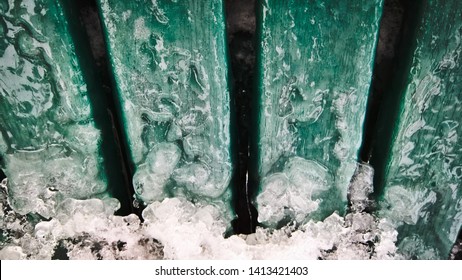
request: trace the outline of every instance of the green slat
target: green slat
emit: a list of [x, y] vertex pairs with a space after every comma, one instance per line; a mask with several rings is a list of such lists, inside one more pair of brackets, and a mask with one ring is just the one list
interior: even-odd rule
[[198, 199], [229, 202], [230, 196], [228, 189], [232, 175], [230, 128], [230, 101], [227, 77], [228, 65], [226, 51], [224, 11], [222, 0], [156, 1], [141, 0], [137, 1], [100, 0], [100, 9], [103, 19], [115, 82], [121, 107], [120, 109], [132, 160], [136, 172], [133, 181], [137, 197], [145, 202], [159, 201], [168, 196], [191, 196]]
[[259, 215], [259, 221], [268, 226], [276, 226], [284, 222], [287, 218], [301, 222], [308, 218], [321, 219], [336, 211], [343, 213], [346, 208], [347, 188], [355, 169], [358, 150], [361, 142], [363, 121], [370, 84], [382, 4], [382, 0], [344, 1], [283, 1], [269, 0], [260, 2], [258, 68], [258, 97], [255, 103], [256, 132], [254, 136], [251, 181], [261, 189], [256, 199]]
[[[103, 163], [102, 138], [100, 128], [95, 122], [90, 93], [97, 95], [102, 92], [90, 92], [95, 90], [93, 81], [87, 80], [84, 71], [85, 57], [77, 57], [75, 45], [70, 34], [71, 24], [66, 18], [60, 1], [48, 0], [33, 0], [15, 1], [0, 0], [0, 154], [3, 168], [9, 180], [9, 191], [12, 204], [16, 211], [22, 214], [36, 212], [46, 217], [55, 216], [54, 207], [64, 199], [69, 197], [81, 199], [95, 196], [102, 197], [108, 196], [107, 189], [107, 177]], [[105, 118], [99, 115], [100, 120]]]
[[398, 227], [398, 241], [401, 252], [409, 258], [438, 258], [447, 259], [451, 248], [455, 241], [462, 223], [462, 143], [460, 139], [462, 132], [461, 120], [462, 112], [462, 66], [461, 57], [462, 43], [462, 3], [456, 0], [447, 1], [416, 1], [410, 8], [411, 19], [409, 23], [411, 32], [405, 33], [402, 53], [398, 59], [400, 63], [393, 85], [385, 94], [381, 114], [379, 118], [379, 129], [372, 157], [372, 163], [376, 169], [375, 184], [377, 188], [377, 196], [380, 201], [380, 216], [390, 218]]

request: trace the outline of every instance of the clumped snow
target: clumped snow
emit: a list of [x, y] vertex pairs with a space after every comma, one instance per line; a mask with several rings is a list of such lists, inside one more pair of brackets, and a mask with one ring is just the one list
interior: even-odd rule
[[[0, 259], [177, 259], [386, 259], [403, 258], [396, 251], [397, 232], [392, 223], [365, 212], [362, 206], [353, 207], [344, 218], [334, 213], [322, 221], [309, 221], [302, 224], [295, 222], [279, 229], [267, 229], [259, 227], [253, 235], [235, 235], [225, 238], [229, 219], [220, 207], [208, 204], [193, 203], [183, 198], [166, 198], [159, 202], [154, 202], [148, 205], [142, 214], [144, 223], [135, 215], [117, 216], [113, 214], [119, 206], [117, 199], [91, 199], [85, 200], [67, 199], [57, 206], [56, 216], [48, 220], [34, 214], [20, 215], [13, 210], [8, 203], [8, 184], [6, 179], [1, 184], [0, 209], [0, 225], [3, 231], [0, 243]], [[362, 205], [367, 202], [358, 202], [358, 196], [367, 200], [367, 195], [354, 195], [362, 192], [361, 187], [369, 191], [372, 173], [370, 168], [362, 167], [362, 174], [356, 174], [357, 181], [351, 183], [350, 198], [357, 204]]]

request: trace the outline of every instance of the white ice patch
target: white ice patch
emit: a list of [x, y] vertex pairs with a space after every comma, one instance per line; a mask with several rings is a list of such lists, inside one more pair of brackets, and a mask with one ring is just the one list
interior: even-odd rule
[[259, 222], [269, 226], [273, 227], [283, 220], [288, 218], [299, 223], [303, 222], [309, 214], [317, 210], [321, 201], [317, 197], [332, 186], [333, 178], [325, 167], [314, 161], [304, 159], [300, 157], [293, 157], [287, 161], [283, 171], [269, 175], [262, 181], [262, 191], [257, 197], [256, 201], [259, 212]]
[[350, 203], [350, 212], [357, 213], [366, 211], [372, 202], [369, 200], [369, 196], [373, 193], [373, 180], [374, 170], [371, 166], [367, 164], [359, 163], [352, 178], [351, 182], [348, 189], [348, 199]]
[[0, 259], [3, 260], [22, 260], [27, 259], [27, 255], [22, 252], [22, 248], [19, 246], [6, 246], [0, 250]]
[[217, 166], [209, 166], [203, 163], [195, 163], [187, 164], [175, 170], [172, 177], [178, 185], [183, 186], [194, 194], [211, 198], [218, 198], [225, 192], [230, 183], [232, 171], [231, 166], [223, 162], [215, 165]]
[[125, 10], [127, 11], [122, 12], [122, 17], [123, 21], [127, 22], [126, 21], [131, 17], [132, 14], [132, 11], [130, 10]]
[[[123, 217], [112, 215], [119, 205], [117, 200], [109, 198], [103, 200], [95, 199], [83, 200], [67, 199], [57, 206], [56, 211], [57, 215], [49, 221], [34, 220], [18, 214], [8, 207], [6, 180], [0, 184], [0, 226], [7, 234], [8, 238], [0, 242], [0, 259], [49, 259], [59, 257], [73, 259], [319, 259], [382, 259], [403, 258], [396, 253], [397, 233], [393, 224], [384, 219], [378, 221], [373, 215], [359, 212], [349, 214], [344, 217], [334, 214], [319, 222], [310, 221], [299, 226], [286, 226], [278, 230], [265, 229], [258, 227], [256, 233], [248, 235], [234, 235], [228, 238], [223, 237], [229, 225], [229, 220], [221, 208], [211, 204], [193, 203], [183, 198], [169, 198], [149, 204], [142, 214], [144, 220], [143, 224], [135, 214]], [[283, 196], [290, 181], [285, 175], [279, 173], [272, 176], [273, 187], [271, 193], [276, 196]], [[322, 182], [321, 178], [308, 173], [300, 176], [312, 181]], [[296, 168], [298, 158], [288, 163], [288, 169]], [[313, 162], [301, 161], [299, 166], [310, 165], [318, 168]], [[316, 187], [308, 186], [312, 193]], [[365, 176], [357, 176], [361, 180]]]
[[[143, 225], [136, 216], [132, 215], [124, 217], [116, 216], [107, 213], [114, 208], [97, 199], [83, 201], [69, 200], [63, 210], [61, 217], [38, 223], [33, 230], [21, 232], [23, 237], [11, 240], [8, 244], [1, 244], [0, 259], [49, 259], [56, 256], [58, 247], [64, 251], [66, 256], [71, 259], [318, 259], [387, 259], [396, 257], [396, 231], [384, 221], [375, 221], [373, 217], [364, 214], [351, 218], [343, 218], [335, 214], [320, 222], [309, 222], [296, 230], [290, 226], [277, 230], [257, 229], [256, 233], [249, 235], [235, 235], [225, 239], [223, 235], [227, 224], [221, 219], [222, 214], [215, 206], [194, 204], [183, 199], [173, 198], [151, 204], [143, 212], [144, 221]], [[367, 243], [374, 240], [377, 249], [373, 252]]]
[[145, 23], [144, 18], [140, 17], [141, 18], [136, 19], [134, 23], [134, 33], [135, 39], [140, 40], [147, 40], [149, 37], [151, 33], [149, 28], [146, 27]]
[[389, 207], [382, 207], [382, 217], [388, 217], [398, 226], [404, 223], [411, 225], [417, 224], [418, 220], [426, 215], [426, 207], [433, 205], [436, 201], [437, 197], [436, 193], [430, 190], [410, 190], [398, 185], [388, 188], [385, 194], [385, 200]]
[[149, 202], [160, 201], [166, 197], [166, 193], [165, 186], [181, 158], [181, 151], [176, 144], [164, 142], [156, 145], [151, 149], [146, 158], [146, 163], [139, 166], [133, 178], [133, 184], [137, 195], [145, 202]]

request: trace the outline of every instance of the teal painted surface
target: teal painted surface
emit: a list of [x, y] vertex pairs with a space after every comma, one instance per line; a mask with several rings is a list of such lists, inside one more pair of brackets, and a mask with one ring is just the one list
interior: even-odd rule
[[147, 203], [161, 200], [170, 196], [186, 196], [191, 199], [224, 204], [229, 207], [230, 196], [229, 187], [233, 171], [232, 164], [230, 130], [230, 104], [223, 4], [220, 0], [190, 1], [150, 1], [142, 0], [134, 1], [100, 0], [100, 9], [104, 24], [115, 83], [121, 108], [121, 114], [135, 171], [133, 181], [137, 197]]
[[322, 219], [337, 210], [341, 215], [346, 208], [348, 185], [356, 167], [357, 155], [362, 136], [362, 128], [370, 85], [379, 23], [382, 10], [382, 1], [260, 1], [259, 28], [258, 80], [258, 95], [255, 105], [256, 132], [253, 136], [251, 180], [261, 189], [255, 200], [259, 213], [259, 221], [268, 226], [276, 226], [290, 219], [301, 223], [307, 219]]
[[34, 0], [14, 1], [0, 0], [0, 152], [2, 168], [7, 176], [11, 202], [16, 211], [22, 214], [35, 212], [45, 217], [55, 216], [55, 206], [67, 197], [80, 199], [107, 196], [107, 176], [104, 169], [101, 144], [102, 140], [101, 132], [95, 122], [91, 104], [90, 87], [85, 78], [81, 63], [84, 58], [77, 58], [74, 42], [70, 34], [70, 25], [58, 0]]
[[414, 30], [405, 34], [404, 43], [396, 73], [394, 84], [384, 97], [376, 143], [372, 156], [372, 163], [376, 169], [376, 195], [380, 203], [380, 216], [390, 218], [398, 228], [398, 242], [401, 252], [408, 258], [430, 259], [435, 258], [447, 259], [462, 224], [462, 143], [460, 139], [462, 132], [461, 120], [462, 112], [462, 64], [461, 60], [462, 16], [462, 6], [459, 0], [447, 1], [416, 1], [412, 9], [412, 19], [409, 30]]

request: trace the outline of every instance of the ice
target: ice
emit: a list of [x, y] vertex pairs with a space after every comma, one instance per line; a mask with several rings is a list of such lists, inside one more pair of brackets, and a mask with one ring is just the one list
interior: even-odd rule
[[19, 151], [12, 155], [6, 155], [5, 160], [10, 170], [18, 170], [18, 172], [14, 172], [9, 176], [10, 182], [10, 189], [12, 205], [19, 213], [25, 214], [30, 212], [34, 212], [46, 217], [51, 217], [55, 215], [54, 208], [64, 197], [86, 198], [96, 194], [102, 194], [106, 189], [105, 183], [92, 180], [98, 176], [95, 158], [90, 156], [86, 157], [81, 157], [77, 155], [70, 157], [65, 156], [66, 151], [64, 147], [54, 146], [42, 151]]
[[199, 195], [204, 197], [217, 198], [221, 196], [226, 190], [231, 179], [231, 167], [225, 163], [220, 163], [215, 166], [210, 166], [204, 163], [190, 163], [192, 164], [187, 164], [182, 167], [174, 171], [173, 178], [179, 186], [184, 186], [191, 192], [196, 195]]
[[362, 212], [366, 210], [371, 204], [369, 197], [373, 191], [373, 178], [374, 172], [373, 168], [369, 165], [364, 163], [358, 163], [356, 170], [352, 178], [348, 191], [348, 196], [350, 204], [350, 210], [353, 212]]
[[255, 200], [259, 210], [259, 221], [267, 226], [275, 227], [285, 220], [295, 221], [299, 223], [305, 221], [309, 214], [317, 210], [323, 199], [319, 197], [323, 192], [327, 191], [333, 183], [333, 178], [325, 167], [318, 163], [312, 160], [308, 160], [300, 157], [291, 157], [285, 164], [282, 172], [273, 173], [265, 178], [262, 183], [262, 190]]
[[[415, 5], [421, 12], [413, 18], [414, 30], [403, 35], [417, 44], [407, 46], [407, 52], [397, 52], [396, 61], [406, 61], [405, 65], [390, 80], [390, 84], [400, 85], [384, 91], [381, 111], [378, 115], [376, 124], [378, 128], [372, 145], [371, 163], [377, 167], [378, 187], [382, 192], [378, 195], [380, 214], [392, 220], [399, 228], [400, 250], [409, 257], [418, 258], [428, 258], [436, 252], [442, 259], [448, 256], [462, 226], [462, 214], [460, 203], [462, 196], [461, 179], [462, 147], [460, 137], [462, 130], [460, 124], [462, 88], [462, 67], [460, 56], [462, 48], [460, 27], [462, 23], [459, 9], [460, 1], [450, 0], [439, 3], [431, 2]], [[430, 254], [428, 249], [437, 250]]]
[[441, 259], [436, 249], [426, 246], [424, 241], [417, 235], [410, 235], [412, 236], [407, 236], [400, 242], [399, 246], [400, 252], [405, 259], [409, 259], [414, 258], [417, 256], [421, 259], [426, 260], [436, 260]]
[[98, 111], [106, 112], [106, 103], [102, 98], [96, 105], [92, 99], [93, 94], [101, 95], [93, 77], [86, 76], [86, 66], [93, 67], [88, 57], [79, 54], [79, 44], [75, 45], [71, 26], [74, 19], [65, 12], [67, 5], [50, 1], [23, 0], [17, 3], [13, 1], [2, 1], [0, 16], [0, 121], [0, 148], [1, 168], [8, 177], [11, 205], [19, 214], [36, 213], [47, 218], [54, 216], [56, 206], [66, 198], [84, 199], [92, 197], [102, 197], [110, 193], [105, 191], [108, 181], [121, 181], [117, 174], [121, 174], [120, 169], [106, 172], [107, 164], [117, 169], [118, 163], [103, 162], [103, 154], [114, 147], [113, 137], [108, 114], [93, 114]]
[[177, 145], [170, 143], [160, 143], [153, 147], [147, 156], [147, 162], [150, 168], [151, 172], [159, 176], [159, 179], [170, 176], [179, 161], [181, 156], [181, 152]]
[[22, 251], [22, 248], [19, 246], [7, 246], [0, 250], [0, 259], [3, 260], [23, 260], [27, 258], [26, 253], [25, 255]]
[[[231, 206], [229, 193], [233, 164], [231, 152], [230, 101], [227, 68], [224, 11], [221, 3], [217, 1], [200, 1], [196, 3], [183, 1], [170, 5], [158, 1], [140, 0], [145, 9], [134, 9], [130, 3], [101, 0], [102, 19], [106, 34], [109, 52], [120, 103], [124, 109], [121, 113], [122, 122], [127, 135], [128, 146], [136, 171], [133, 181], [138, 198], [147, 204], [173, 196], [188, 197], [194, 200], [214, 200], [215, 205], [221, 204], [230, 211]], [[183, 14], [191, 14], [192, 18], [201, 17], [200, 21], [189, 21]], [[209, 40], [212, 31], [214, 40]], [[228, 198], [227, 204], [221, 203]]]
[[1, 205], [4, 210], [1, 218], [2, 228], [5, 232], [4, 237], [0, 243], [0, 259], [54, 259], [60, 250], [64, 258], [77, 259], [156, 259], [163, 258], [161, 244], [154, 239], [144, 234], [143, 227], [138, 217], [132, 214], [124, 217], [114, 216], [114, 212], [118, 207], [119, 203], [114, 199], [90, 199], [86, 200], [66, 199], [57, 208], [58, 215], [48, 221], [39, 219], [29, 215], [25, 216], [15, 213], [6, 202], [6, 182], [0, 183], [2, 194]]
[[150, 170], [146, 165], [140, 165], [138, 169], [134, 175], [133, 180], [133, 184], [135, 191], [136, 195], [144, 201], [149, 202], [161, 200], [167, 196], [165, 188], [166, 181], [159, 180]]
[[187, 186], [190, 191], [196, 191], [200, 190], [201, 186], [207, 185], [206, 184], [209, 179], [210, 173], [209, 169], [206, 165], [199, 163], [192, 163], [184, 166], [176, 170], [173, 176], [174, 180], [180, 184]]
[[190, 158], [207, 156], [207, 152], [209, 149], [209, 143], [206, 137], [198, 135], [199, 136], [193, 135], [189, 135], [184, 138], [183, 147], [186, 155]]
[[311, 160], [307, 160], [303, 158], [299, 157], [292, 157], [286, 164], [285, 169], [288, 177], [292, 184], [296, 187], [300, 189], [304, 189], [306, 193], [310, 193], [314, 196], [318, 195], [324, 191], [329, 189], [333, 182], [333, 178], [329, 173], [327, 168], [316, 162]]
[[[164, 245], [164, 253], [167, 258], [178, 259], [207, 259], [213, 251], [225, 250], [226, 244], [221, 243], [226, 239], [222, 238], [226, 228], [224, 221], [220, 219], [220, 214], [217, 209], [211, 206], [194, 205], [186, 200], [177, 198], [163, 200], [162, 203], [156, 202], [147, 207], [143, 212], [143, 216], [147, 224], [147, 231]], [[186, 236], [189, 242], [183, 241]]]
[[[181, 259], [289, 259], [344, 258], [348, 259], [393, 258], [395, 254], [396, 231], [391, 227], [384, 226], [385, 222], [376, 220], [372, 217], [359, 216], [355, 219], [357, 224], [363, 224], [360, 228], [349, 227], [347, 221], [335, 213], [322, 222], [310, 222], [296, 229], [290, 225], [277, 230], [258, 228], [256, 233], [250, 235], [235, 236], [225, 239], [222, 234], [226, 227], [221, 219], [219, 210], [210, 205], [206, 206], [196, 205], [184, 200], [174, 198], [151, 204], [143, 213], [147, 226], [147, 230], [164, 245], [164, 253], [166, 258]], [[379, 253], [373, 250], [372, 242], [376, 242], [380, 248]], [[187, 243], [183, 240], [184, 236], [188, 236]], [[389, 243], [385, 236], [391, 238]]]
[[177, 145], [170, 143], [161, 143], [154, 146], [147, 156], [146, 163], [138, 167], [138, 169], [134, 176], [133, 181], [136, 193], [144, 202], [151, 202], [163, 199], [166, 195], [165, 186], [179, 161], [181, 156], [181, 152]]
[[[259, 84], [255, 106], [259, 108], [253, 124], [258, 133], [253, 153], [255, 159], [252, 164], [250, 177], [258, 179], [258, 189], [265, 189], [262, 179], [273, 174], [275, 167], [282, 158], [299, 158], [307, 168], [300, 167], [297, 162], [288, 170], [284, 171], [289, 178], [306, 190], [300, 191], [304, 200], [311, 197], [305, 192], [312, 192], [311, 200], [321, 199], [317, 211], [310, 216], [322, 219], [334, 211], [343, 214], [346, 208], [348, 184], [353, 174], [360, 145], [368, 95], [372, 76], [373, 56], [379, 28], [382, 0], [375, 1], [362, 1], [359, 6], [348, 1], [319, 1], [315, 3], [286, 1], [266, 1], [261, 5], [262, 20], [257, 24], [259, 52], [257, 52], [257, 80]], [[349, 42], [349, 46], [336, 44], [342, 38]], [[332, 18], [330, 13], [334, 9], [340, 16]], [[312, 185], [303, 183], [305, 176]], [[287, 174], [293, 168], [293, 175]], [[356, 17], [349, 17], [353, 12]], [[358, 52], [350, 52], [355, 48]]]
[[258, 206], [259, 210], [259, 214], [258, 218], [259, 222], [263, 223], [270, 226], [275, 226], [278, 222], [283, 220], [286, 215], [284, 208], [288, 206], [289, 203], [288, 198], [288, 193], [292, 187], [292, 186], [286, 175], [281, 173], [277, 173], [265, 178], [262, 184], [262, 192], [258, 196], [256, 202]]
[[149, 29], [145, 26], [145, 23], [143, 18], [137, 18], [139, 19], [135, 20], [135, 24], [134, 33], [135, 39], [146, 39], [148, 38], [150, 33]]
[[388, 188], [385, 194], [385, 201], [381, 207], [382, 211], [381, 216], [387, 217], [397, 225], [401, 225], [404, 223], [410, 225], [416, 225], [420, 218], [425, 216], [428, 209], [427, 208], [431, 206], [436, 202], [437, 194], [431, 190], [425, 189], [419, 189], [411, 190], [398, 185]]
[[[49, 259], [54, 258], [77, 259], [320, 259], [380, 259], [403, 258], [396, 251], [395, 245], [397, 233], [394, 227], [384, 219], [378, 220], [370, 214], [358, 213], [344, 218], [334, 213], [322, 221], [317, 222], [311, 221], [299, 226], [290, 225], [274, 230], [258, 227], [256, 233], [248, 235], [234, 235], [226, 239], [224, 235], [228, 228], [228, 221], [222, 207], [207, 203], [193, 203], [184, 198], [169, 198], [149, 204], [143, 212], [143, 224], [135, 214], [123, 217], [112, 215], [119, 203], [113, 199], [91, 199], [85, 200], [67, 199], [56, 208], [59, 215], [47, 221], [18, 214], [8, 207], [6, 180], [0, 184], [1, 227], [5, 230], [6, 238], [0, 241], [0, 259]], [[280, 174], [273, 181], [289, 181]]]

